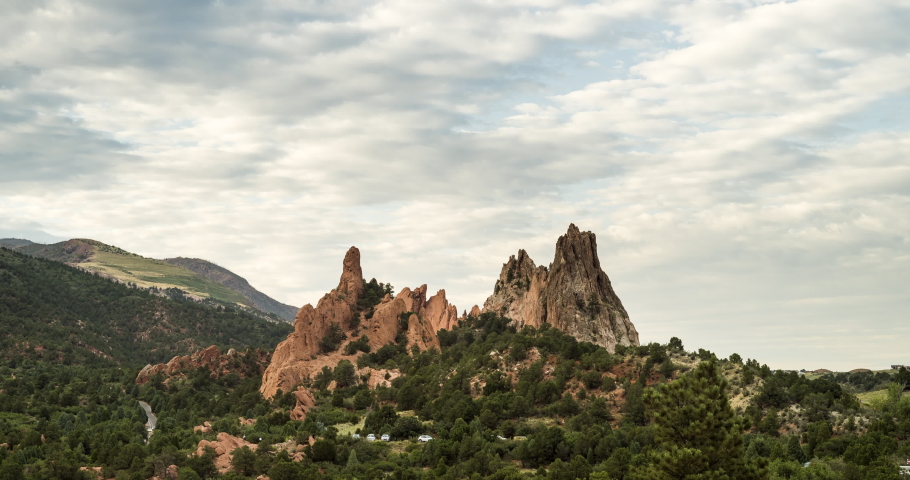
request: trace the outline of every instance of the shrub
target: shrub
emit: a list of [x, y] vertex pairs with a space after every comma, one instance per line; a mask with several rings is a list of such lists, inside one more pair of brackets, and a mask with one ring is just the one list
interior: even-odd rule
[[320, 342], [320, 349], [322, 353], [329, 353], [337, 350], [342, 342], [347, 339], [347, 336], [342, 329], [336, 322], [331, 323], [329, 332], [324, 336]]

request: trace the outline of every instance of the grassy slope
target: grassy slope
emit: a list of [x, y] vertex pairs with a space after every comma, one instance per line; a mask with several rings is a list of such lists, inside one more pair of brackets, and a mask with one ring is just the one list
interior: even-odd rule
[[171, 288], [178, 288], [196, 296], [210, 298], [224, 302], [252, 306], [251, 302], [238, 292], [185, 268], [162, 261], [143, 257], [111, 245], [88, 239], [72, 239], [67, 241], [48, 245], [33, 243], [25, 245], [17, 245], [12, 242], [3, 242], [18, 251], [30, 255], [76, 265], [84, 269], [95, 272], [144, 287]]
[[211, 262], [202, 259], [178, 257], [162, 260], [167, 263], [185, 268], [209, 280], [239, 293], [249, 300], [252, 306], [262, 311], [274, 314], [292, 323], [299, 308], [279, 302], [266, 295], [252, 287], [247, 280], [232, 272]]
[[207, 297], [226, 302], [250, 305], [249, 301], [239, 293], [225, 286], [207, 279], [183, 267], [167, 263], [163, 261], [141, 257], [97, 251], [90, 260], [79, 264], [80, 267], [115, 277], [126, 282], [131, 282], [143, 287], [154, 287], [163, 288], [176, 287], [198, 296]]

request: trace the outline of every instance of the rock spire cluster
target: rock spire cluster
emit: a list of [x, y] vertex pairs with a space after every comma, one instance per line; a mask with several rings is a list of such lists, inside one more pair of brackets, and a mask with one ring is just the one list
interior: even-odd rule
[[[293, 333], [277, 346], [269, 366], [265, 372], [260, 392], [269, 399], [280, 389], [285, 392], [292, 391], [307, 378], [313, 378], [325, 365], [333, 369], [341, 359], [347, 359], [356, 364], [356, 357], [343, 355], [344, 345], [366, 334], [372, 351], [394, 342], [400, 333], [406, 335], [410, 347], [416, 346], [421, 350], [439, 346], [436, 332], [440, 329], [451, 329], [457, 320], [457, 309], [447, 301], [444, 289], [427, 299], [427, 286], [423, 285], [415, 289], [404, 288], [393, 299], [389, 294], [375, 307], [369, 319], [357, 307], [364, 289], [359, 249], [352, 247], [346, 253], [338, 286], [320, 299], [315, 307], [309, 304], [302, 307], [296, 316]], [[320, 350], [320, 342], [331, 330], [335, 323], [348, 338], [336, 351], [323, 355]], [[400, 320], [402, 315], [410, 312], [406, 328]], [[364, 371], [357, 374], [371, 373]]]
[[[426, 284], [414, 289], [404, 288], [395, 296], [387, 295], [372, 310], [372, 315], [369, 319], [357, 304], [364, 291], [359, 250], [352, 246], [346, 253], [338, 286], [319, 300], [315, 307], [307, 304], [297, 312], [293, 332], [276, 349], [263, 377], [261, 393], [269, 399], [279, 391], [294, 392], [298, 400], [297, 417], [305, 416], [310, 396], [300, 385], [308, 378], [312, 378], [325, 367], [333, 368], [345, 357], [355, 363], [355, 357], [343, 355], [344, 345], [367, 334], [372, 352], [394, 341], [403, 333], [407, 337], [409, 347], [423, 350], [439, 347], [438, 330], [453, 328], [459, 320], [456, 307], [448, 303], [444, 289], [428, 298]], [[469, 315], [493, 312], [511, 318], [517, 326], [528, 325], [538, 327], [547, 322], [580, 340], [604, 346], [612, 352], [617, 345], [639, 345], [638, 334], [621, 302], [615, 293], [598, 260], [595, 234], [582, 232], [573, 224], [557, 242], [555, 258], [549, 268], [536, 265], [523, 249], [505, 263], [492, 295], [486, 301], [482, 310], [474, 305]], [[333, 328], [342, 330], [347, 337], [338, 350], [328, 353], [321, 352], [320, 342]], [[383, 377], [364, 368], [358, 375], [372, 378], [381, 383]]]

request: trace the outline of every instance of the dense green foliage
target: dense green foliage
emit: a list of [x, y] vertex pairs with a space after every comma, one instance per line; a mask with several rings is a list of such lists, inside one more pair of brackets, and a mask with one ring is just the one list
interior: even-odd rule
[[636, 473], [633, 477], [641, 479], [696, 479], [705, 478], [758, 479], [764, 475], [756, 466], [748, 464], [744, 456], [742, 433], [745, 429], [741, 419], [737, 419], [728, 401], [726, 379], [720, 374], [714, 360], [702, 363], [691, 373], [672, 383], [648, 391], [645, 400], [653, 415], [656, 449], [651, 453], [649, 466]]
[[364, 318], [368, 319], [372, 318], [375, 308], [381, 301], [385, 295], [394, 295], [394, 290], [391, 284], [379, 282], [374, 278], [368, 282], [364, 279], [364, 289], [357, 301], [358, 310], [364, 312]]
[[189, 353], [202, 347], [216, 344], [226, 347], [244, 348], [251, 345], [273, 347], [293, 329], [290, 325], [266, 321], [226, 307], [211, 308], [192, 302], [167, 299], [144, 290], [117, 283], [57, 262], [35, 258], [0, 248], [0, 325], [5, 335], [0, 336], [0, 356], [10, 359], [33, 358], [68, 364], [118, 364], [136, 366], [167, 361], [175, 355]]
[[[684, 352], [681, 341], [624, 348], [614, 354], [549, 327], [514, 329], [508, 320], [486, 313], [439, 334], [441, 350], [419, 351], [402, 338], [371, 353], [353, 349], [350, 356], [305, 382], [317, 401], [303, 422], [289, 418], [297, 403], [294, 394], [280, 392], [268, 401], [259, 394], [261, 365], [250, 349], [237, 356], [227, 375], [213, 375], [206, 369], [189, 370], [169, 378], [159, 375], [142, 385], [134, 385], [137, 369], [64, 365], [18, 359], [0, 364], [0, 444], [0, 478], [79, 478], [79, 465], [101, 466], [107, 478], [146, 478], [164, 475], [169, 465], [176, 465], [181, 478], [253, 478], [264, 473], [273, 479], [429, 479], [433, 478], [578, 479], [682, 478], [691, 479], [898, 479], [897, 459], [910, 457], [910, 397], [900, 397], [904, 385], [894, 384], [887, 398], [870, 409], [859, 404], [846, 385], [826, 377], [812, 379], [759, 366], [754, 360], [717, 360], [710, 351]], [[212, 451], [193, 456], [201, 439], [213, 440], [221, 432], [248, 439], [258, 447], [235, 450], [230, 473], [218, 475]], [[146, 445], [140, 399], [149, 403], [158, 417], [158, 427]], [[390, 383], [370, 389], [357, 367], [377, 369]], [[726, 397], [729, 391], [751, 391], [747, 407], [732, 408]], [[391, 442], [357, 440], [351, 433], [390, 435]], [[213, 432], [193, 431], [208, 420]], [[419, 444], [417, 435], [430, 434], [434, 440]], [[300, 444], [305, 458], [291, 461]]]

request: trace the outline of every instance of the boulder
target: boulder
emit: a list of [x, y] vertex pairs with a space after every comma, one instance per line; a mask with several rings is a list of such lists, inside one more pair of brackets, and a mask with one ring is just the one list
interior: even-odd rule
[[211, 423], [207, 421], [202, 424], [203, 425], [194, 426], [193, 430], [195, 432], [193, 433], [200, 432], [198, 433], [208, 434], [213, 433], [213, 429]]
[[306, 418], [307, 412], [317, 404], [314, 397], [310, 391], [302, 387], [298, 387], [294, 394], [296, 398], [296, 407], [291, 411], [290, 416], [292, 420], [298, 420], [302, 421]]
[[214, 462], [220, 473], [224, 473], [231, 468], [232, 453], [235, 449], [246, 446], [255, 451], [258, 445], [250, 443], [245, 440], [228, 434], [224, 432], [220, 432], [217, 436], [217, 441], [200, 440], [194, 455], [199, 456], [204, 455], [206, 447], [211, 447], [217, 455]]

